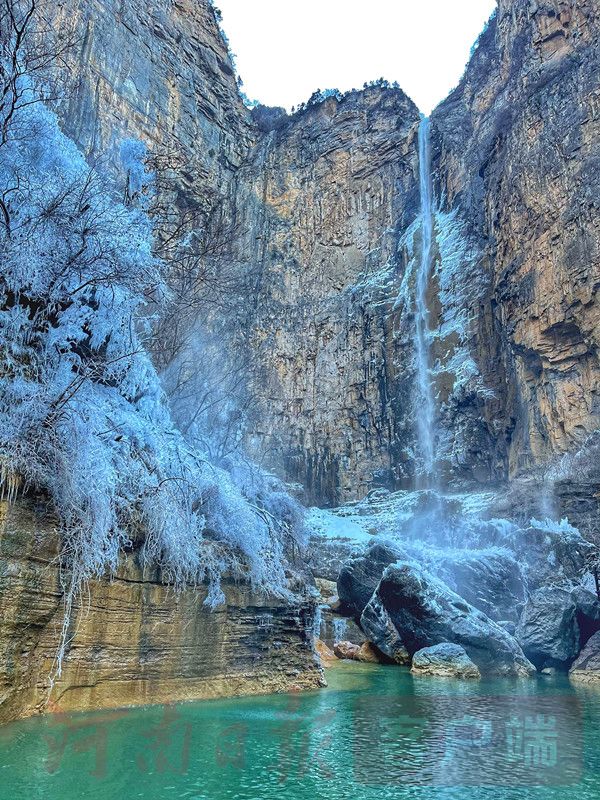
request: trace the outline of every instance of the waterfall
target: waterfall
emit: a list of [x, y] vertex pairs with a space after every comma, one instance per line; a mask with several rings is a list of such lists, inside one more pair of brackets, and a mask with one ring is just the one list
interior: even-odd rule
[[315, 615], [313, 620], [312, 629], [312, 635], [314, 640], [321, 638], [321, 632], [323, 624], [323, 609], [328, 606], [322, 605], [318, 605], [315, 610]]
[[430, 151], [429, 118], [423, 117], [420, 123], [418, 135], [421, 220], [421, 256], [416, 279], [415, 301], [417, 389], [415, 400], [414, 411], [417, 424], [417, 438], [423, 465], [423, 473], [421, 478], [422, 488], [432, 488], [435, 484], [435, 452], [434, 443], [435, 409], [430, 370], [429, 331], [429, 314], [427, 306], [427, 290], [431, 266], [433, 231], [432, 187], [430, 167]]
[[343, 618], [335, 618], [333, 621], [333, 638], [334, 642], [338, 642], [343, 640], [346, 634], [347, 624], [347, 620]]

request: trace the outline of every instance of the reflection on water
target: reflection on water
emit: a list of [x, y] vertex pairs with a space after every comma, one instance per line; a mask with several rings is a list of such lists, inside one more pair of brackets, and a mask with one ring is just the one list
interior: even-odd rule
[[566, 679], [459, 681], [426, 678], [414, 679], [407, 670], [349, 663], [329, 671], [330, 688], [318, 692], [250, 698], [31, 719], [0, 728], [0, 800], [69, 800], [76, 798], [111, 800], [189, 798], [195, 800], [297, 800], [327, 798], [415, 798], [465, 800], [528, 798], [575, 800], [600, 799], [600, 749], [597, 743], [600, 726], [600, 690], [571, 686]]

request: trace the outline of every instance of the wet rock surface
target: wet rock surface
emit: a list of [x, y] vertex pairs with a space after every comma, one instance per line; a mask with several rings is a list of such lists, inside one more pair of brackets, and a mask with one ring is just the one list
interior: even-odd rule
[[597, 632], [591, 637], [571, 668], [569, 674], [572, 679], [587, 682], [593, 682], [600, 681], [600, 632]]
[[404, 643], [387, 610], [376, 592], [375, 592], [364, 609], [360, 619], [361, 628], [377, 648], [393, 662], [403, 666], [411, 663], [411, 656]]
[[413, 655], [411, 672], [416, 675], [429, 675], [437, 677], [466, 678], [480, 678], [481, 674], [478, 668], [471, 660], [461, 645], [446, 643], [441, 643], [434, 646], [421, 649]]
[[576, 616], [576, 604], [569, 590], [555, 587], [538, 588], [528, 599], [516, 631], [516, 638], [528, 658], [539, 668], [555, 666], [567, 667], [578, 654], [580, 647], [580, 634]]
[[521, 568], [512, 554], [499, 552], [463, 554], [457, 557], [450, 555], [440, 562], [438, 574], [450, 588], [459, 594], [472, 605], [484, 612], [492, 619], [498, 621], [516, 621], [525, 600], [525, 590]]
[[462, 645], [470, 657], [483, 673], [510, 675], [529, 675], [535, 668], [528, 662], [515, 639], [490, 619], [453, 592], [443, 583], [414, 564], [406, 562], [398, 562], [386, 569], [376, 591], [379, 600], [386, 609], [406, 648], [412, 654], [424, 647], [446, 642]]
[[345, 564], [339, 574], [337, 581], [338, 595], [343, 609], [349, 614], [354, 615], [356, 619], [360, 619], [363, 612], [379, 583], [385, 569], [402, 555], [402, 550], [391, 545], [377, 543], [368, 548], [365, 553], [357, 556]]

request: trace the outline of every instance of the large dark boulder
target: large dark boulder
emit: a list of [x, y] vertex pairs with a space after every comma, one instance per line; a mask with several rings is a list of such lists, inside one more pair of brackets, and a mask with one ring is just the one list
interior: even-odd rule
[[435, 574], [454, 591], [475, 607], [494, 620], [516, 622], [525, 600], [525, 590], [523, 576], [519, 564], [514, 557], [507, 551], [489, 549], [480, 551], [449, 553], [440, 560]]
[[590, 637], [600, 630], [600, 602], [596, 595], [581, 585], [573, 587], [568, 583], [561, 586], [553, 585], [541, 588], [532, 593], [525, 606], [516, 631], [516, 637], [528, 658], [540, 668], [549, 667], [568, 668]]
[[482, 549], [499, 547], [515, 553], [529, 592], [550, 584], [579, 583], [586, 570], [586, 562], [594, 547], [573, 527], [565, 520], [559, 523], [548, 520], [542, 521], [532, 519], [529, 526], [522, 528], [507, 520], [496, 520], [482, 524], [478, 536], [478, 547]]
[[377, 594], [375, 592], [361, 615], [360, 624], [362, 629], [371, 642], [386, 656], [392, 661], [401, 665], [410, 665], [411, 657], [389, 615]]
[[585, 619], [589, 624], [598, 623], [600, 626], [600, 601], [595, 593], [587, 589], [583, 586], [576, 586], [572, 591], [572, 597], [576, 605], [578, 617]]
[[538, 668], [551, 667], [567, 668], [579, 652], [580, 640], [580, 633], [577, 617], [577, 605], [569, 588], [551, 587], [544, 587], [537, 590], [529, 597], [516, 630], [516, 638], [526, 655]]
[[388, 543], [375, 543], [367, 548], [365, 552], [352, 558], [344, 565], [339, 574], [337, 585], [341, 611], [354, 617], [358, 622], [373, 593], [377, 587], [385, 569], [400, 558], [403, 554], [400, 548]]
[[580, 635], [580, 645], [582, 646], [586, 644], [590, 637], [600, 630], [600, 601], [595, 592], [592, 592], [582, 586], [577, 586], [572, 592], [572, 597], [576, 605], [576, 612]]
[[482, 673], [508, 675], [530, 675], [536, 670], [525, 656], [516, 640], [501, 627], [446, 586], [442, 581], [410, 562], [405, 561], [396, 563], [386, 568], [373, 599], [385, 608], [403, 644], [411, 655], [423, 648], [444, 642], [460, 644]]

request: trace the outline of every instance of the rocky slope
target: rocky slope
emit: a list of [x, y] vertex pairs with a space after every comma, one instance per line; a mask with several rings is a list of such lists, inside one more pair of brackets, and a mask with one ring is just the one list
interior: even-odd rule
[[[329, 589], [321, 613], [325, 619], [330, 612], [353, 619], [382, 662], [412, 665], [414, 674], [452, 674], [465, 677], [480, 674], [532, 675], [536, 670], [582, 671], [586, 680], [597, 679], [598, 630], [600, 626], [600, 601], [588, 568], [595, 548], [564, 520], [560, 523], [533, 519], [520, 524], [495, 517], [493, 492], [447, 496], [430, 492], [377, 493], [360, 502], [322, 515], [321, 542], [315, 537], [311, 549], [317, 553], [326, 544], [339, 548], [337, 596]], [[348, 640], [340, 657], [357, 658], [355, 631], [350, 625], [343, 635]], [[333, 562], [312, 560], [315, 571], [330, 570]]]

